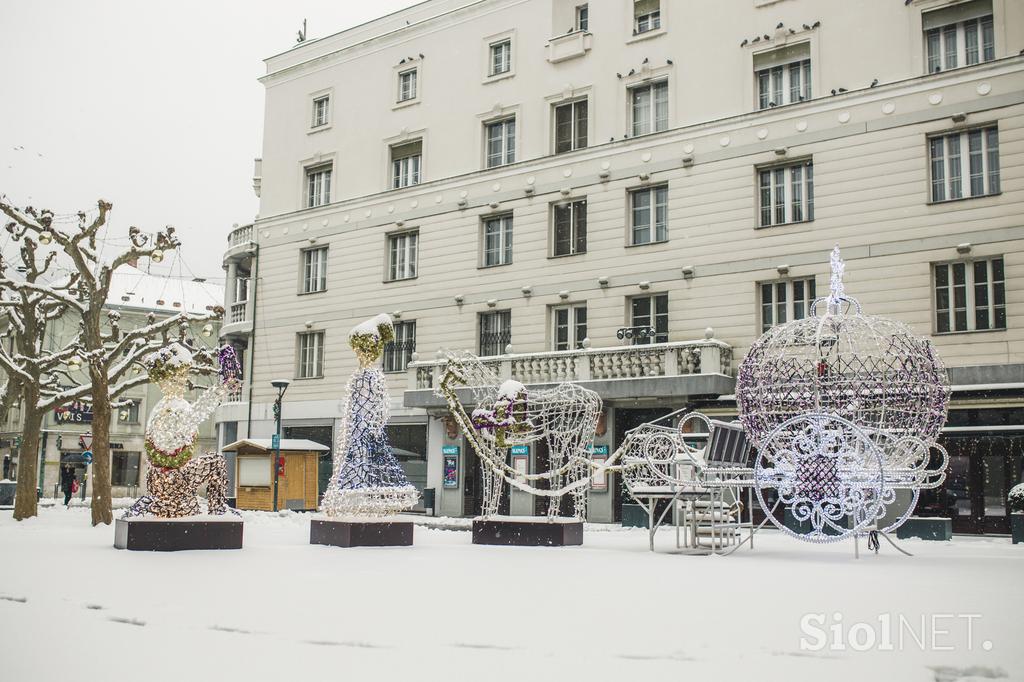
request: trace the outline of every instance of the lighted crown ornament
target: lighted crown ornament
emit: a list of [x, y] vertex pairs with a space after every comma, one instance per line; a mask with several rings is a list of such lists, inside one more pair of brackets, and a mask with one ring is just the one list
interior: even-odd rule
[[223, 401], [230, 389], [237, 385], [240, 368], [233, 348], [226, 346], [220, 350], [220, 380], [191, 404], [185, 398], [193, 362], [192, 353], [182, 344], [173, 342], [142, 359], [151, 380], [157, 383], [164, 395], [153, 408], [146, 427], [145, 448], [149, 464], [146, 480], [148, 493], [133, 504], [124, 514], [125, 518], [144, 515], [173, 518], [197, 515], [201, 510], [197, 494], [200, 487], [207, 486], [208, 513], [223, 514], [228, 513], [226, 461], [220, 453], [211, 453], [194, 456], [199, 427]]
[[349, 342], [357, 356], [359, 367], [349, 380], [341, 427], [334, 456], [334, 471], [321, 505], [322, 510], [329, 516], [384, 517], [396, 514], [415, 505], [420, 493], [409, 482], [388, 442], [385, 428], [388, 421], [390, 400], [383, 371], [377, 365], [386, 344], [394, 340], [394, 327], [389, 315], [381, 314], [356, 326], [350, 331]]
[[738, 370], [736, 393], [741, 422], [758, 453], [753, 480], [760, 504], [768, 512], [770, 499], [787, 508], [795, 519], [810, 525], [808, 534], [796, 534], [770, 513], [769, 518], [781, 530], [811, 543], [833, 541], [872, 530], [891, 531], [903, 523], [915, 507], [921, 489], [938, 487], [944, 479], [948, 456], [936, 440], [946, 420], [950, 391], [946, 369], [931, 343], [897, 321], [863, 314], [859, 302], [845, 295], [842, 278], [845, 267], [837, 245], [833, 252], [830, 295], [812, 303], [807, 317], [774, 327], [755, 341]]
[[[452, 415], [482, 463], [483, 500], [482, 511], [485, 518], [497, 514], [504, 483], [535, 496], [548, 497], [547, 517], [557, 517], [561, 498], [567, 494], [572, 496], [574, 517], [582, 521], [586, 515], [587, 491], [592, 480], [591, 445], [603, 404], [597, 393], [570, 383], [562, 383], [552, 388], [528, 389], [520, 382], [513, 380], [501, 381], [491, 369], [474, 355], [450, 353], [436, 394], [444, 398]], [[546, 441], [550, 468], [544, 472], [533, 474], [517, 472], [506, 463], [509, 447]], [[460, 387], [467, 387], [476, 407], [468, 414], [457, 392]], [[542, 481], [545, 487], [536, 487]]]

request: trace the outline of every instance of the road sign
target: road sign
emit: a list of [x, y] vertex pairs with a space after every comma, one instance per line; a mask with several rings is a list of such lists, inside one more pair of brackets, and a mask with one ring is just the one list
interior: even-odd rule
[[87, 465], [92, 463], [93, 459], [93, 453], [87, 450], [82, 453], [82, 457], [84, 461]]
[[277, 434], [272, 434], [272, 440], [271, 447], [276, 450], [280, 448], [280, 436]]

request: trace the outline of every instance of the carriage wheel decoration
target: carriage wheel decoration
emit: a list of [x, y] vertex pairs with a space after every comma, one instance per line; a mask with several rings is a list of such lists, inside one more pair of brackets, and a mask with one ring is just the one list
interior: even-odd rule
[[860, 532], [884, 513], [886, 494], [884, 486], [882, 453], [872, 439], [850, 421], [834, 415], [810, 413], [792, 418], [781, 424], [765, 439], [759, 451], [754, 470], [755, 488], [760, 506], [768, 513], [772, 506], [765, 499], [777, 495], [780, 504], [789, 510], [796, 521], [810, 523], [809, 533], [795, 533], [769, 512], [768, 517], [777, 528], [798, 539], [817, 543], [838, 541]]

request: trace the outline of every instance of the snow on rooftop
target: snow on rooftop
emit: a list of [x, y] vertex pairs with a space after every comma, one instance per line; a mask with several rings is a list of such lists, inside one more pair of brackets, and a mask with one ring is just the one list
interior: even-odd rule
[[200, 313], [207, 312], [208, 307], [224, 305], [224, 286], [213, 283], [152, 274], [130, 265], [124, 265], [113, 274], [108, 301], [109, 306], [151, 310], [173, 313], [183, 312]]

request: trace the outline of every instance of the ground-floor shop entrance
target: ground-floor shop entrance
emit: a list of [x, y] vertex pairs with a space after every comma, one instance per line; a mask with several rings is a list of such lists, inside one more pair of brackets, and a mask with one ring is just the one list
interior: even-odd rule
[[951, 519], [953, 533], [986, 534], [1008, 534], [1010, 530], [1010, 512], [1007, 502], [1009, 490], [1023, 479], [1024, 467], [1024, 427], [1019, 431], [945, 433], [941, 441], [949, 453], [950, 461], [946, 480], [941, 488], [923, 493], [915, 515], [946, 517]]

